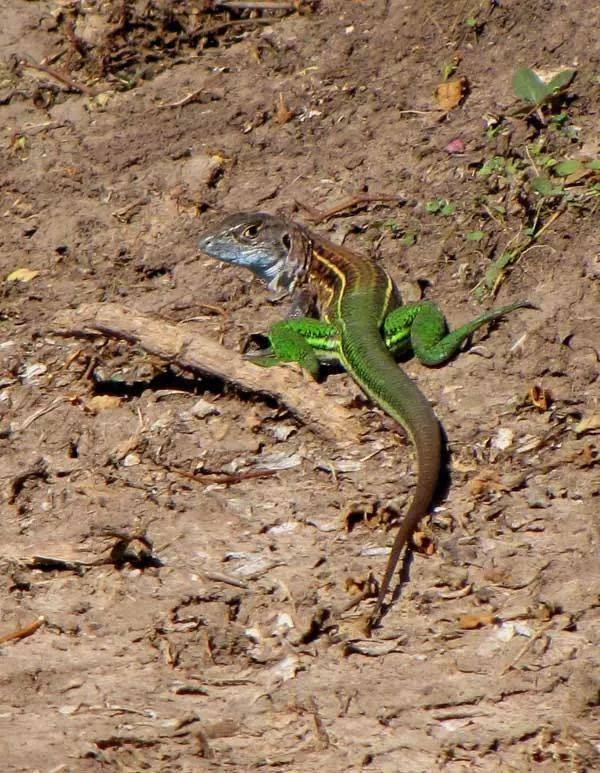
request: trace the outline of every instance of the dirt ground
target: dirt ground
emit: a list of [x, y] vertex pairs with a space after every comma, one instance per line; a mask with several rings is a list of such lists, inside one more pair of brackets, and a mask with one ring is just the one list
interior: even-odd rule
[[[173, 771], [277, 769], [287, 771], [588, 771], [600, 769], [598, 572], [600, 291], [597, 169], [571, 175], [557, 194], [535, 188], [535, 177], [554, 175], [551, 160], [600, 159], [600, 11], [587, 1], [508, 0], [498, 3], [327, 0], [258, 12], [206, 2], [0, 1], [1, 222], [0, 241], [0, 447], [2, 456], [0, 638], [33, 626], [22, 638], [0, 639], [0, 766], [3, 771]], [[296, 201], [323, 209], [364, 192], [404, 198], [354, 207], [314, 228], [383, 262], [407, 298], [435, 298], [455, 325], [491, 306], [526, 298], [535, 304], [476, 334], [471, 348], [440, 369], [404, 364], [432, 402], [448, 439], [447, 480], [404, 568], [406, 581], [371, 638], [362, 637], [355, 621], [373, 602], [366, 600], [334, 622], [318, 611], [348, 602], [372, 578], [380, 581], [393, 533], [384, 524], [387, 505], [403, 508], [414, 482], [414, 455], [393, 422], [366, 401], [345, 373], [332, 373], [324, 382], [324, 404], [343, 406], [362, 423], [362, 442], [330, 442], [274, 401], [168, 364], [130, 341], [67, 333], [56, 320], [88, 303], [116, 304], [240, 350], [246, 336], [285, 314], [253, 279], [198, 254], [197, 236], [227, 212], [259, 208], [310, 221]], [[518, 66], [544, 74], [574, 67], [576, 78], [555, 101], [521, 113], [511, 80]], [[461, 103], [442, 109], [435, 88], [458, 77]]]

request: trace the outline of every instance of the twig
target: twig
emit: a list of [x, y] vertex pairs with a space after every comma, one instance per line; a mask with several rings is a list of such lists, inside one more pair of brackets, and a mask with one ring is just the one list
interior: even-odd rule
[[430, 108], [432, 109], [422, 110], [411, 109], [403, 110], [398, 112], [399, 115], [426, 115], [434, 113], [447, 113], [448, 111], [443, 108]]
[[303, 203], [298, 200], [294, 200], [296, 204], [308, 213], [311, 220], [317, 224], [323, 222], [340, 213], [361, 204], [377, 202], [406, 202], [405, 197], [396, 195], [374, 194], [357, 194], [324, 211]]
[[52, 121], [44, 123], [22, 128], [15, 132], [16, 135], [22, 135], [33, 136], [44, 131], [51, 131], [60, 128], [67, 127], [72, 127], [73, 123], [70, 121]]
[[203, 95], [204, 89], [199, 89], [193, 92], [192, 92], [185, 97], [175, 102], [169, 103], [165, 103], [158, 105], [156, 109], [160, 110], [163, 109], [179, 107], [184, 106], [193, 102], [197, 100]]
[[161, 469], [165, 469], [176, 474], [203, 484], [235, 484], [247, 479], [251, 479], [271, 477], [277, 474], [280, 470], [257, 470], [234, 473], [217, 472], [209, 473], [193, 473], [179, 469], [169, 465], [156, 465]]
[[252, 2], [245, 0], [230, 0], [232, 1], [218, 2], [216, 6], [232, 10], [269, 10], [293, 12], [296, 8], [296, 4], [293, 4], [268, 0], [264, 0], [263, 2]]
[[315, 725], [316, 734], [319, 742], [319, 746], [321, 750], [328, 748], [332, 744], [324, 724], [314, 695], [312, 695], [310, 701], [311, 707], [311, 711]]
[[499, 676], [503, 676], [516, 665], [516, 664], [526, 653], [530, 649], [534, 642], [540, 638], [552, 625], [553, 621], [551, 620], [539, 629], [526, 643], [511, 662], [500, 671]]
[[44, 616], [39, 616], [37, 620], [25, 627], [4, 635], [0, 637], [0, 645], [13, 640], [19, 640], [27, 637], [31, 635], [41, 627], [45, 623], [46, 619]]
[[[204, 309], [222, 317], [225, 318], [229, 315], [226, 310], [219, 307], [211, 304], [202, 303], [198, 303], [194, 305], [200, 309]], [[207, 317], [203, 317], [195, 316], [186, 318], [180, 321], [180, 325], [188, 322], [201, 320]]]
[[243, 589], [248, 589], [248, 584], [241, 580], [232, 576], [217, 572], [209, 571], [202, 572], [206, 578], [213, 581], [220, 582], [234, 586]]
[[114, 304], [98, 304], [84, 304], [76, 310], [66, 310], [55, 318], [53, 327], [58, 334], [82, 337], [103, 336], [126, 340], [140, 346], [143, 350], [189, 371], [219, 378], [245, 391], [275, 400], [286, 408], [310, 429], [334, 442], [358, 443], [363, 432], [359, 422], [351, 411], [328, 398], [323, 386], [309, 381], [300, 373], [290, 368], [271, 368], [268, 373], [245, 359], [238, 353], [224, 347], [211, 338], [200, 333], [196, 325], [192, 331], [150, 315], [141, 314], [132, 309]]
[[192, 37], [196, 34], [200, 36], [206, 37], [217, 33], [232, 26], [252, 26], [258, 24], [272, 24], [273, 19], [265, 18], [256, 18], [252, 19], [245, 19], [225, 21], [203, 29], [198, 29], [189, 36]]
[[42, 64], [38, 64], [24, 59], [20, 63], [22, 66], [42, 72], [43, 72], [57, 80], [71, 89], [91, 97], [96, 95], [97, 91], [84, 84], [80, 84], [68, 76], [52, 68]]
[[362, 592], [352, 597], [338, 606], [332, 609], [332, 615], [335, 620], [343, 614], [349, 611], [360, 604], [363, 601], [372, 598], [376, 595], [376, 591], [370, 585]]
[[120, 209], [113, 212], [112, 215], [121, 222], [129, 222], [131, 218], [138, 212], [141, 207], [148, 203], [149, 199], [148, 197], [143, 197], [136, 200], [130, 204]]
[[59, 405], [67, 400], [67, 398], [62, 396], [56, 398], [51, 404], [35, 412], [26, 419], [23, 422], [20, 426], [15, 427], [12, 431], [14, 433], [23, 431], [29, 427], [32, 423], [42, 416], [54, 410]]

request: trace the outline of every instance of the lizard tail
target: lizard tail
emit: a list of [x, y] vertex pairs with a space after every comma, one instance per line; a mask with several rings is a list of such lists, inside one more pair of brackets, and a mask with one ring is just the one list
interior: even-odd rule
[[438, 482], [441, 462], [441, 435], [439, 423], [429, 402], [416, 385], [404, 372], [389, 353], [378, 336], [364, 336], [356, 330], [342, 342], [342, 362], [365, 393], [403, 427], [415, 448], [418, 473], [416, 486], [409, 506], [398, 528], [380, 587], [375, 607], [371, 616], [370, 625], [374, 625], [380, 617], [383, 604], [403, 549], [420, 520], [427, 512]]

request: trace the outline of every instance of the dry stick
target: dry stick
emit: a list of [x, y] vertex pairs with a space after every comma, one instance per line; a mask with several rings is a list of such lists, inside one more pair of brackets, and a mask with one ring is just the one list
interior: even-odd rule
[[51, 404], [38, 410], [31, 415], [20, 424], [13, 429], [14, 433], [23, 431], [29, 427], [32, 423], [42, 416], [52, 411], [62, 403], [63, 403], [68, 399], [62, 396], [54, 399]]
[[252, 479], [272, 477], [277, 474], [280, 470], [267, 469], [243, 471], [235, 473], [218, 472], [200, 473], [194, 473], [179, 469], [169, 465], [158, 465], [157, 463], [156, 467], [173, 473], [202, 484], [235, 484], [248, 479]]
[[36, 631], [44, 624], [46, 620], [44, 616], [39, 616], [37, 620], [27, 626], [0, 637], [0, 645], [9, 641], [26, 638], [31, 635]]
[[331, 744], [331, 742], [323, 721], [314, 695], [312, 695], [310, 701], [311, 711], [315, 725], [316, 734], [319, 742], [319, 746], [321, 750], [328, 748]]
[[329, 209], [324, 211], [319, 210], [297, 200], [294, 201], [297, 205], [307, 212], [313, 222], [317, 224], [325, 221], [338, 214], [359, 204], [390, 201], [397, 202], [406, 202], [405, 196], [398, 196], [381, 194], [359, 194], [346, 199]]
[[21, 65], [47, 74], [75, 91], [86, 94], [88, 96], [92, 97], [96, 95], [97, 91], [83, 84], [78, 83], [68, 76], [56, 70], [45, 65], [35, 63], [24, 59], [25, 60], [21, 60]]
[[196, 34], [203, 36], [208, 36], [216, 33], [233, 26], [252, 26], [258, 24], [264, 24], [269, 25], [273, 23], [273, 18], [257, 18], [253, 19], [246, 19], [225, 21], [203, 29], [195, 30], [191, 33], [190, 37]]
[[248, 589], [248, 584], [242, 580], [219, 572], [211, 571], [204, 571], [203, 573], [206, 578], [212, 581], [220, 582], [234, 586], [243, 589]]
[[234, 10], [271, 10], [292, 12], [296, 9], [295, 5], [290, 3], [278, 2], [267, 0], [263, 2], [250, 2], [246, 0], [228, 0], [216, 3], [218, 7]]
[[114, 304], [84, 304], [76, 310], [65, 310], [55, 318], [53, 328], [58, 334], [85, 337], [101, 335], [125, 340], [138, 345], [144, 350], [189, 371], [217, 377], [245, 391], [272, 398], [284, 406], [304, 424], [317, 433], [334, 442], [358, 443], [363, 432], [360, 424], [351, 411], [333, 401], [326, 393], [322, 386], [307, 380], [302, 374], [288, 368], [274, 368], [267, 371], [248, 362], [238, 353], [224, 347], [212, 339], [182, 326]]
[[170, 108], [181, 107], [191, 103], [201, 98], [206, 89], [202, 88], [190, 93], [185, 97], [175, 102], [169, 103], [163, 103], [157, 106], [157, 110], [165, 109]]
[[56, 121], [52, 122], [48, 122], [41, 124], [20, 128], [16, 134], [21, 135], [34, 136], [43, 131], [50, 131], [61, 128], [68, 127], [73, 127], [73, 123], [70, 121]]
[[519, 661], [539, 638], [553, 625], [553, 621], [551, 620], [539, 629], [526, 643], [511, 662], [504, 667], [499, 673], [499, 676], [503, 676], [516, 665]]

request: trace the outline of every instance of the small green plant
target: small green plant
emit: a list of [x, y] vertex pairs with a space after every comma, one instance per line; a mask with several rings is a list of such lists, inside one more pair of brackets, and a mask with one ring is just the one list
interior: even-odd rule
[[495, 174], [498, 175], [504, 175], [510, 177], [516, 175], [523, 165], [523, 163], [519, 158], [499, 156], [497, 155], [486, 160], [477, 173], [480, 176], [485, 178]]
[[558, 73], [547, 82], [543, 80], [530, 68], [520, 68], [514, 74], [512, 83], [514, 91], [517, 97], [526, 103], [525, 109], [530, 113], [536, 113], [541, 122], [545, 123], [542, 113], [542, 108], [549, 103], [566, 89], [576, 75], [576, 69], [567, 69]]
[[390, 231], [395, 238], [401, 231], [402, 227], [395, 218], [389, 218], [386, 220], [378, 223], [379, 227]]
[[[545, 165], [549, 175], [539, 174], [531, 179], [531, 186], [534, 191], [544, 197], [562, 196], [567, 203], [578, 202], [591, 196], [597, 196], [600, 189], [600, 183], [596, 182], [600, 168], [600, 159], [594, 159], [585, 161], [578, 159], [567, 159], [557, 162], [552, 159]], [[580, 189], [572, 189], [568, 187], [579, 183]]]
[[416, 242], [417, 237], [415, 232], [406, 232], [399, 240], [403, 247], [408, 247], [413, 246]]
[[[487, 295], [494, 295], [510, 270], [538, 241], [541, 236], [556, 219], [568, 208], [575, 208], [580, 214], [584, 211], [595, 213], [600, 205], [600, 159], [555, 157], [549, 150], [554, 143], [548, 141], [548, 137], [545, 132], [538, 140], [507, 156], [496, 155], [485, 159], [476, 173], [484, 181], [488, 192], [478, 204], [490, 218], [502, 224], [505, 218], [498, 207], [499, 202], [489, 195], [499, 193], [504, 197], [508, 191], [513, 201], [527, 202], [527, 207], [522, 210], [526, 218], [521, 224], [521, 229], [500, 254], [488, 267], [483, 277], [474, 290], [476, 296], [481, 299]], [[483, 232], [474, 231], [466, 234], [464, 238], [471, 241], [477, 241], [483, 237]]]
[[453, 214], [457, 206], [446, 199], [440, 198], [429, 202], [425, 206], [427, 212], [431, 214], [438, 214], [444, 216], [449, 216]]
[[390, 231], [393, 238], [399, 241], [402, 246], [409, 247], [415, 244], [417, 239], [417, 235], [415, 231], [409, 230], [405, 230], [398, 222], [395, 218], [390, 218], [378, 224], [380, 228]]
[[458, 62], [452, 61], [443, 65], [441, 69], [442, 75], [443, 80], [446, 81], [457, 71], [458, 67]]
[[484, 231], [479, 230], [476, 230], [465, 233], [465, 239], [468, 241], [478, 242], [482, 240], [486, 235]]
[[480, 22], [478, 18], [474, 15], [470, 15], [465, 21], [465, 25], [474, 33], [476, 41], [478, 41], [484, 29], [484, 24]]

